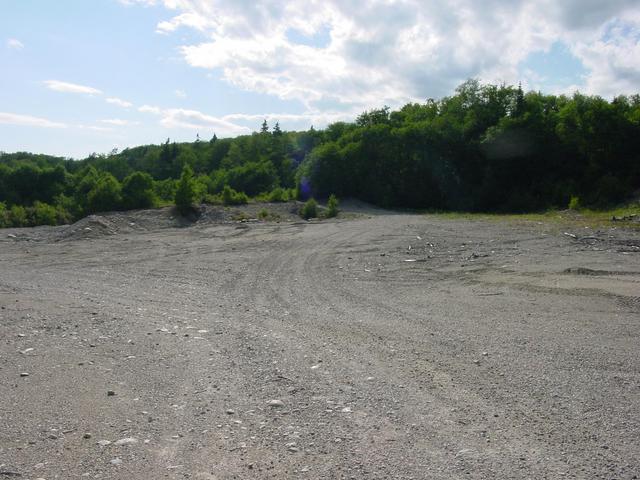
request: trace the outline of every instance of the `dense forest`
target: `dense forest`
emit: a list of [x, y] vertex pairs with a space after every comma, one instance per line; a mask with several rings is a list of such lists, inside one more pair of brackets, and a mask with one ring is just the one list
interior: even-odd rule
[[387, 107], [362, 113], [353, 123], [337, 122], [320, 131], [288, 132], [264, 122], [259, 132], [231, 139], [197, 140], [191, 143], [164, 142], [76, 160], [28, 153], [0, 153], [0, 227], [66, 223], [95, 212], [153, 207], [174, 202], [244, 203], [250, 198], [272, 201], [330, 196], [355, 197], [381, 206], [447, 210], [516, 212], [582, 206], [602, 207], [626, 201], [640, 190], [640, 95], [620, 96], [611, 101], [578, 93], [570, 97], [522, 91], [521, 87], [486, 85], [471, 79], [458, 87], [454, 95], [422, 104], [411, 103], [394, 112]]

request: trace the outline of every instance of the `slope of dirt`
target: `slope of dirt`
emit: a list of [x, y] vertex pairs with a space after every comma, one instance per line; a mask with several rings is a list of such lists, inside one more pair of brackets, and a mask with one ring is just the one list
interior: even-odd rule
[[289, 478], [469, 479], [571, 478], [634, 479], [640, 475], [640, 234], [619, 229], [573, 232], [573, 237], [536, 225], [515, 227], [505, 224], [386, 213], [355, 205], [359, 218], [319, 222], [243, 222], [215, 213], [186, 228], [172, 222], [170, 212], [111, 214], [69, 228], [23, 230], [16, 239], [0, 234], [0, 478], [194, 479]]

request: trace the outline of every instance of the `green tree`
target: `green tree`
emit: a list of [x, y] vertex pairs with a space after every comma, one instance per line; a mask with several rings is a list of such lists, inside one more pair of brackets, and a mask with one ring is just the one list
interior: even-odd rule
[[331, 194], [329, 198], [327, 204], [327, 210], [326, 215], [328, 218], [332, 218], [337, 216], [338, 214], [339, 209], [338, 211], [339, 204], [338, 200], [335, 195]]
[[182, 173], [177, 185], [177, 189], [175, 195], [175, 204], [178, 211], [181, 215], [186, 215], [193, 211], [193, 205], [195, 201], [195, 184], [193, 176], [193, 171], [188, 164], [183, 167]]
[[300, 216], [307, 220], [311, 218], [317, 218], [317, 202], [311, 197], [303, 206], [300, 211]]
[[148, 173], [142, 172], [135, 172], [124, 179], [122, 186], [122, 204], [125, 209], [134, 209], [151, 208], [157, 205], [157, 199], [154, 190], [154, 184], [153, 179]]
[[107, 212], [120, 209], [122, 200], [121, 191], [121, 185], [113, 175], [109, 173], [103, 172], [87, 196], [87, 208], [89, 213], [103, 212]]

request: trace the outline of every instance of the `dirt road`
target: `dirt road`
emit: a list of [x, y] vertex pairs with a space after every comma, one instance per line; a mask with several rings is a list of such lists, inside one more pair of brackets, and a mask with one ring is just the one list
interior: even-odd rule
[[242, 479], [247, 478], [506, 479], [638, 479], [640, 475], [640, 234], [621, 230], [566, 232], [534, 223], [524, 226], [413, 215], [376, 214], [355, 219], [306, 223], [200, 224], [188, 228], [130, 229], [111, 235], [47, 236], [47, 230], [20, 231], [15, 239], [0, 231], [0, 478], [47, 479]]

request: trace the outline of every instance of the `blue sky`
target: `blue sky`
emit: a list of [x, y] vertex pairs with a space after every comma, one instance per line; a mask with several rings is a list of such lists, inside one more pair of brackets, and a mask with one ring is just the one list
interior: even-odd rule
[[490, 82], [523, 83], [524, 87], [554, 93], [579, 91], [606, 96], [640, 91], [640, 6], [634, 1], [567, 0], [563, 2], [516, 0], [458, 1], [455, 9], [434, 0], [373, 1], [343, 1], [149, 0], [0, 0], [0, 151], [31, 151], [77, 157], [166, 140], [193, 140], [197, 136], [232, 136], [257, 130], [264, 118], [287, 129], [304, 129], [354, 117], [364, 109], [435, 98], [450, 94], [464, 79], [473, 77]]

